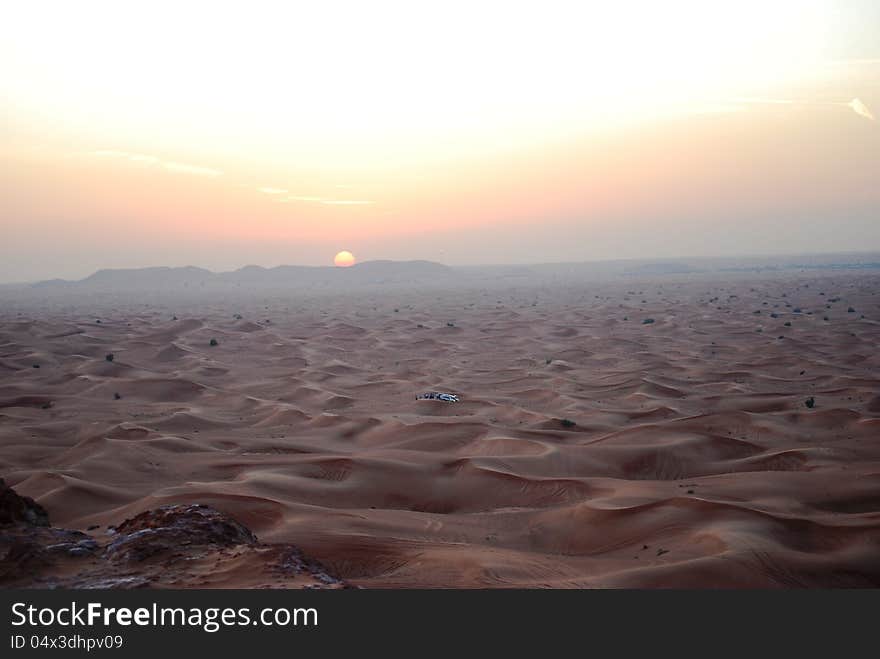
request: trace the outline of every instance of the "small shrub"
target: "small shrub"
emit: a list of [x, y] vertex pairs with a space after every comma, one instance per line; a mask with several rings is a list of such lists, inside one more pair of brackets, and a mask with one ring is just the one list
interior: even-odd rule
[[561, 425], [565, 428], [570, 428], [576, 426], [575, 422], [569, 419], [561, 419], [560, 421]]
[[115, 358], [115, 357], [113, 353], [109, 353], [105, 355], [105, 360], [108, 362], [113, 362]]
[[645, 318], [644, 320], [643, 318], [642, 324], [651, 324], [655, 323], [655, 319], [651, 318]]
[[805, 402], [806, 407], [810, 409], [814, 408], [815, 404], [815, 399], [811, 395]]
[[211, 339], [210, 340], [209, 345], [213, 347], [217, 346], [219, 344], [217, 340], [218, 339], [213, 338]]

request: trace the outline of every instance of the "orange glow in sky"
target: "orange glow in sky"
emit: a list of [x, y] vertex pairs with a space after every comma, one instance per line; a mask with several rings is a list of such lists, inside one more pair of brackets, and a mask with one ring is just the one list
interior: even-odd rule
[[[343, 243], [362, 258], [426, 258], [452, 263], [569, 260], [770, 249], [759, 229], [771, 219], [790, 249], [879, 246], [880, 235], [868, 218], [880, 195], [869, 174], [880, 170], [880, 132], [875, 118], [880, 97], [880, 16], [875, 3], [822, 0], [571, 2], [445, 1], [184, 3], [34, 2], [10, 5], [0, 28], [0, 160], [0, 214], [4, 223], [0, 281], [84, 275], [99, 267], [194, 264], [223, 270], [247, 264], [320, 263]], [[831, 231], [825, 224], [831, 216], [847, 230]], [[675, 246], [666, 237], [685, 235]]]

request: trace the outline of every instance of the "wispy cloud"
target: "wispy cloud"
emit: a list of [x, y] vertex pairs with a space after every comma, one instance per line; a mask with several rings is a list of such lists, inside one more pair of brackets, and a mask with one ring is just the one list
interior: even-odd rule
[[835, 64], [854, 65], [880, 65], [880, 58], [872, 58], [844, 58], [831, 60], [831, 63]]
[[692, 105], [682, 110], [687, 114], [692, 115], [721, 114], [725, 114], [729, 113], [740, 112], [745, 109], [742, 104], [732, 103], [708, 103], [706, 104]]
[[791, 105], [797, 103], [797, 101], [786, 99], [779, 99], [756, 97], [741, 97], [734, 99], [734, 103], [745, 104], [776, 104]]
[[89, 155], [105, 158], [111, 158], [127, 160], [140, 163], [149, 164], [160, 164], [161, 160], [154, 156], [150, 156], [142, 154], [116, 150], [97, 150], [89, 153]]
[[287, 202], [291, 202], [295, 201], [304, 202], [320, 202], [324, 201], [324, 197], [314, 196], [309, 196], [289, 195], [281, 199], [278, 201]]
[[216, 177], [222, 175], [222, 172], [214, 169], [182, 163], [174, 162], [162, 162], [163, 165], [166, 170], [173, 172], [201, 176]]
[[826, 101], [814, 101], [790, 99], [757, 98], [747, 97], [734, 99], [733, 102], [745, 105], [807, 105], [830, 106], [846, 107], [850, 109], [860, 116], [873, 121], [876, 118], [870, 110], [860, 99], [856, 98], [848, 102]]
[[875, 117], [866, 105], [859, 99], [855, 98], [846, 105], [852, 109], [856, 113], [861, 116], [873, 121]]
[[[219, 177], [224, 173], [212, 168], [174, 161], [167, 161], [151, 155], [120, 150], [105, 149], [86, 152], [86, 156], [121, 160], [162, 169], [172, 173], [208, 177]], [[282, 203], [298, 202], [319, 204], [333, 206], [359, 206], [373, 204], [372, 200], [326, 198], [321, 196], [292, 194], [286, 189], [267, 186], [259, 187], [240, 184], [233, 184], [237, 187], [249, 188], [272, 197], [274, 201]], [[342, 184], [334, 187], [343, 188], [354, 187]]]
[[128, 161], [134, 163], [151, 166], [160, 167], [170, 172], [190, 175], [214, 177], [221, 176], [222, 172], [218, 170], [191, 164], [172, 161], [166, 161], [154, 156], [140, 153], [117, 150], [98, 150], [89, 152], [89, 155], [102, 158], [109, 158]]
[[[288, 194], [285, 196], [277, 196], [276, 201], [283, 203], [299, 202], [308, 203], [315, 203], [324, 205], [339, 206], [346, 206], [369, 205], [374, 202], [370, 200], [336, 199], [309, 195], [292, 195]], [[280, 191], [277, 193], [273, 191], [267, 194], [279, 194], [287, 191]], [[260, 191], [267, 192], [265, 188]]]

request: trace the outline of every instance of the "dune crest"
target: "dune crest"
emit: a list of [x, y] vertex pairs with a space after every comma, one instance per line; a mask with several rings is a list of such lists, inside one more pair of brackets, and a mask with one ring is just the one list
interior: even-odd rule
[[[99, 298], [61, 286], [36, 287], [27, 294], [0, 291], [0, 414], [0, 477], [46, 512], [74, 551], [54, 568], [44, 563], [16, 585], [75, 584], [92, 577], [103, 586], [303, 586], [324, 583], [315, 571], [271, 572], [291, 557], [277, 547], [294, 547], [339, 582], [368, 587], [685, 587], [762, 588], [880, 586], [880, 353], [880, 277], [875, 270], [810, 269], [714, 274], [674, 268], [592, 280], [550, 266], [491, 280], [476, 269], [463, 279], [359, 288], [296, 289], [259, 295], [195, 290], [207, 271], [128, 273], [135, 279], [183, 276], [190, 285], [141, 297], [109, 292]], [[244, 541], [210, 550], [224, 568], [213, 577], [205, 566], [158, 584], [154, 563], [107, 558], [108, 565], [126, 564], [122, 577], [93, 557], [123, 546], [108, 532], [144, 512], [199, 504], [209, 506], [260, 536], [258, 544]], [[376, 281], [409, 271], [380, 263], [362, 265]], [[250, 268], [235, 275], [252, 281], [301, 273]], [[416, 400], [426, 390], [455, 393], [460, 401]], [[113, 276], [104, 273], [83, 287], [108, 286]], [[425, 263], [410, 267], [432, 278], [437, 268]], [[40, 526], [33, 537], [57, 533]]]

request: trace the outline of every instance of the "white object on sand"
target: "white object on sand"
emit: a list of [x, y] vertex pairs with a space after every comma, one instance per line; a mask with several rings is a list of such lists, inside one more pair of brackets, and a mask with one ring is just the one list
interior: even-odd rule
[[459, 397], [453, 394], [438, 392], [429, 392], [416, 395], [416, 400], [439, 400], [445, 402], [459, 402]]

